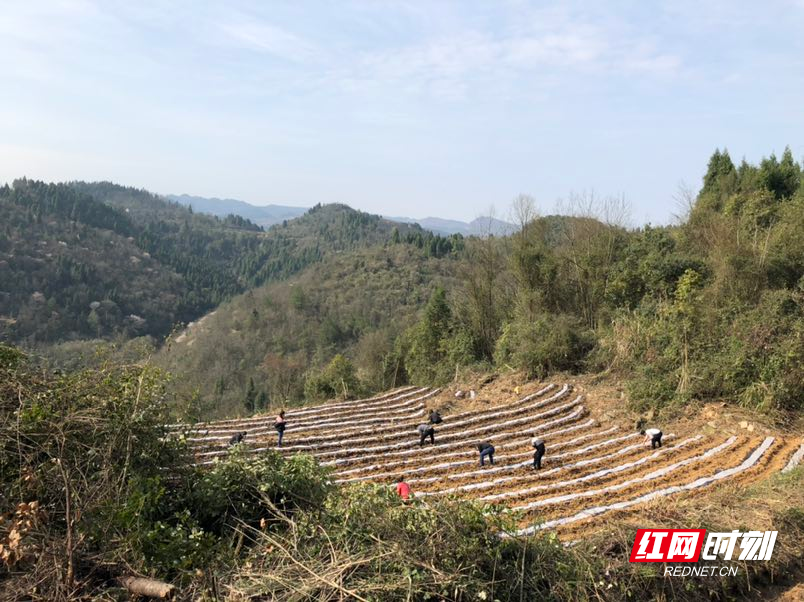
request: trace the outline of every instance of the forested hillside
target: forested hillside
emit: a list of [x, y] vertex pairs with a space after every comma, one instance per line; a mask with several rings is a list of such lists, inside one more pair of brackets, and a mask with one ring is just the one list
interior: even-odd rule
[[401, 237], [423, 247], [436, 239], [432, 253], [443, 253], [437, 238], [415, 226], [398, 225], [341, 205], [317, 206], [302, 217], [265, 231], [241, 217], [216, 218], [198, 213], [144, 191], [108, 183], [46, 184], [25, 179], [0, 189], [0, 338], [30, 344], [87, 338], [125, 338], [141, 335], [165, 336], [178, 323], [190, 322], [231, 296], [268, 281], [287, 277], [330, 254], [364, 247]]
[[[620, 201], [573, 198], [564, 216], [537, 216], [533, 200], [522, 196], [513, 205], [521, 226], [512, 237], [467, 238], [463, 251], [435, 270], [420, 270], [421, 255], [400, 255], [394, 244], [382, 253], [347, 255], [315, 269], [293, 285], [257, 292], [221, 308], [197, 334], [187, 333], [195, 348], [191, 351], [177, 345], [167, 353], [167, 364], [189, 378], [201, 376], [201, 395], [215, 412], [252, 409], [259, 394], [273, 403], [321, 396], [321, 378], [352, 383], [347, 387], [323, 387], [327, 394], [347, 394], [412, 382], [422, 384], [446, 383], [462, 369], [522, 369], [534, 377], [564, 370], [606, 373], [625, 382], [638, 409], [680, 408], [691, 401], [723, 400], [784, 417], [801, 408], [804, 391], [804, 194], [801, 167], [787, 149], [780, 160], [772, 155], [758, 165], [734, 164], [726, 151], [713, 154], [699, 194], [690, 200], [689, 213], [678, 226], [627, 228], [627, 209]], [[415, 295], [383, 295], [386, 281], [392, 289], [414, 286]], [[400, 269], [414, 270], [417, 279], [399, 280]], [[296, 383], [281, 390], [274, 382]], [[378, 311], [378, 320], [365, 319]]]
[[138, 226], [127, 214], [92, 199], [65, 185], [50, 185], [22, 180], [0, 190], [0, 339], [35, 342], [86, 337], [102, 337], [116, 334], [131, 336], [169, 331], [174, 322], [193, 313], [187, 277], [157, 259], [137, 243]]
[[804, 388], [804, 200], [801, 166], [787, 149], [780, 159], [772, 155], [757, 164], [734, 164], [726, 151], [713, 153], [701, 188], [679, 226], [628, 228], [626, 208], [618, 201], [573, 197], [563, 216], [537, 216], [533, 200], [522, 196], [513, 204], [520, 228], [511, 237], [443, 237], [336, 205], [316, 206], [304, 216], [264, 231], [243, 219], [203, 216], [143, 191], [107, 184], [48, 185], [23, 180], [0, 190], [4, 237], [0, 240], [1, 308], [4, 338], [29, 342], [167, 334], [176, 323], [192, 321], [217, 307], [216, 313], [177, 337], [161, 355], [166, 366], [176, 370], [184, 388], [199, 388], [199, 410], [216, 414], [251, 411], [268, 404], [373, 391], [408, 382], [427, 384], [447, 382], [463, 369], [521, 369], [538, 376], [561, 370], [604, 372], [626, 382], [633, 401], [642, 409], [676, 407], [693, 400], [726, 400], [767, 412], [800, 409]]
[[272, 283], [243, 294], [226, 303], [170, 340], [155, 361], [176, 375], [175, 387], [187, 395], [197, 390], [202, 401], [194, 410], [196, 416], [242, 414], [292, 402], [383, 390], [408, 380], [399, 340], [438, 285], [455, 290], [461, 269], [457, 251], [437, 259], [413, 244], [400, 243], [334, 255], [287, 281]]

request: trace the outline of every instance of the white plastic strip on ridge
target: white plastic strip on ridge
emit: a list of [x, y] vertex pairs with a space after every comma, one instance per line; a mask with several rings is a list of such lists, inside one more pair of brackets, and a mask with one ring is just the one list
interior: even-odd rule
[[[248, 453], [260, 453], [270, 449], [279, 451], [290, 449], [294, 451], [303, 450], [313, 454], [317, 457], [355, 453], [360, 455], [343, 458], [335, 462], [347, 463], [357, 459], [397, 456], [403, 456], [419, 450], [417, 440], [414, 448], [400, 451], [392, 451], [402, 446], [383, 446], [358, 450], [333, 450], [321, 452], [314, 446], [295, 446], [291, 448], [284, 446], [280, 448], [273, 446], [268, 446], [256, 448], [248, 448]], [[494, 437], [526, 436], [535, 433], [541, 433], [548, 428], [576, 421], [585, 411], [585, 406], [581, 405], [565, 416], [533, 426], [529, 426], [525, 431], [518, 433], [502, 433], [486, 437], [490, 440]], [[437, 449], [449, 449], [464, 448], [468, 445], [468, 441], [459, 441], [454, 443], [440, 444]], [[228, 454], [228, 449], [196, 455], [208, 457], [220, 457]], [[215, 460], [207, 460], [200, 462], [196, 462], [195, 466], [211, 465]], [[587, 425], [573, 425], [572, 429], [581, 428]], [[532, 416], [530, 420], [538, 420], [541, 415]], [[591, 420], [585, 424], [593, 424]], [[368, 450], [372, 453], [364, 454]]]
[[[440, 477], [409, 479], [409, 483], [429, 483], [444, 480], [455, 480], [469, 478], [482, 475], [495, 474], [503, 472], [512, 472], [532, 465], [532, 460], [525, 462], [501, 466], [494, 465], [487, 468], [479, 468], [473, 471]], [[586, 453], [594, 449], [634, 437], [634, 435], [624, 436], [593, 444], [581, 449], [551, 456], [551, 461], [562, 458]], [[598, 462], [604, 459], [627, 453], [641, 447], [641, 443], [625, 447], [602, 457], [587, 459], [577, 462], [571, 466], [582, 466]], [[542, 475], [554, 474], [565, 467], [558, 467], [542, 471]], [[472, 490], [466, 484], [462, 490]], [[437, 492], [449, 492], [453, 489], [448, 489]], [[497, 483], [502, 482], [498, 480], [492, 482]]]
[[[403, 397], [408, 394], [416, 388], [415, 386], [406, 386], [394, 389], [377, 396], [343, 403], [358, 404], [363, 404], [386, 400], [392, 397]], [[251, 418], [244, 418], [224, 419], [195, 424], [219, 425], [230, 424], [236, 424], [249, 421]], [[304, 408], [295, 411], [297, 416], [302, 411], [316, 411], [328, 407], [338, 406], [343, 404], [337, 403], [325, 402], [316, 406]], [[180, 429], [194, 426], [194, 424], [182, 423], [167, 424], [167, 428], [175, 428]]]
[[[374, 402], [381, 406], [377, 409], [365, 409], [361, 406], [353, 410], [345, 411], [335, 410], [327, 406], [320, 406], [306, 410], [286, 410], [286, 418], [300, 425], [309, 425], [342, 417], [354, 415], [359, 419], [363, 413], [367, 416], [377, 415], [378, 410], [403, 409], [420, 402], [420, 396], [433, 390], [428, 388], [424, 388], [407, 392], [380, 402]], [[247, 418], [237, 419], [237, 423], [221, 425], [217, 423], [197, 423], [187, 430], [191, 433], [230, 433], [239, 431], [246, 427], [255, 427], [267, 425], [273, 425], [275, 415], [261, 415]], [[300, 417], [302, 413], [306, 414]]]
[[804, 442], [799, 448], [793, 455], [789, 461], [781, 471], [781, 472], [785, 473], [791, 471], [801, 463], [802, 459], [804, 459]]
[[[432, 452], [432, 448], [428, 447], [427, 449], [421, 448], [417, 450], [411, 450], [383, 453], [385, 454], [373, 454], [343, 458], [321, 462], [322, 465], [331, 466], [349, 465], [357, 462], [372, 461], [378, 459], [383, 459], [391, 457], [408, 456], [412, 453], [423, 453]], [[534, 429], [527, 429], [520, 432], [507, 432], [497, 433], [486, 437], [486, 441], [495, 441], [498, 439], [508, 439], [513, 438], [526, 437], [533, 433]], [[550, 437], [595, 426], [595, 420], [591, 418], [584, 422], [549, 433]], [[459, 448], [466, 449], [466, 442], [459, 442], [445, 445], [439, 445], [438, 450]], [[464, 451], [462, 452], [454, 452], [461, 454], [465, 453], [474, 454], [478, 452], [472, 451]], [[439, 457], [449, 455], [439, 453]], [[518, 446], [522, 443], [509, 444]], [[505, 447], [504, 444], [499, 447]]]
[[[453, 462], [438, 464], [428, 464], [419, 468], [405, 470], [406, 474], [418, 474], [452, 468], [460, 466], [477, 465], [477, 451], [470, 452], [474, 457], [470, 459]], [[634, 437], [634, 435], [627, 436], [613, 439], [591, 445], [582, 449], [551, 456], [554, 459], [587, 452], [600, 446], [605, 445]], [[335, 481], [336, 483], [340, 483], [369, 480], [376, 478], [385, 478], [398, 474], [398, 469], [392, 472], [378, 473], [360, 477], [342, 478]], [[501, 458], [512, 459], [517, 459], [523, 457], [533, 458], [533, 450], [521, 453], [514, 454], [507, 456], [498, 456], [497, 463]], [[513, 465], [509, 464], [504, 467], [510, 468], [518, 468], [530, 466], [533, 460], [528, 460], [523, 462], [519, 462]], [[344, 476], [347, 471], [337, 474], [337, 476]], [[483, 475], [489, 471], [482, 471]], [[409, 481], [415, 483], [415, 479]], [[499, 469], [505, 468], [500, 465]], [[387, 468], [381, 465], [380, 468]], [[473, 471], [474, 474], [479, 471]], [[421, 463], [420, 459], [417, 463]]]
[[[564, 385], [559, 392], [550, 397], [528, 405], [522, 404], [552, 389], [554, 384], [515, 402], [512, 406], [522, 406], [517, 408], [501, 412], [495, 409], [485, 410], [476, 410], [459, 414], [463, 416], [473, 415], [475, 417], [458, 423], [451, 422], [451, 417], [446, 421], [446, 426], [441, 429], [442, 433], [441, 437], [448, 435], [450, 430], [457, 426], [471, 422], [479, 422], [491, 417], [521, 413], [551, 404], [565, 396], [570, 390], [569, 385]], [[336, 440], [346, 443], [345, 435], [357, 433], [363, 434], [366, 429], [361, 427], [348, 427], [339, 429], [334, 426], [343, 423], [343, 418], [316, 423], [334, 425], [330, 428], [335, 434], [310, 437], [296, 437], [298, 432], [309, 432], [312, 428], [300, 428], [293, 422], [288, 430], [295, 441], [298, 449], [298, 445], [315, 445], [326, 440]], [[403, 417], [386, 417], [380, 420], [391, 425], [383, 428], [375, 428], [373, 432], [376, 438], [376, 433], [392, 431], [402, 434], [402, 422], [406, 422], [410, 432], [415, 433], [415, 426], [421, 422], [409, 416]], [[187, 440], [195, 444], [200, 443], [227, 443], [231, 435], [229, 431], [226, 435], [197, 438], [190, 437]], [[273, 434], [273, 422], [269, 426], [248, 432], [252, 437]], [[420, 402], [439, 393], [441, 389], [434, 389], [424, 396], [416, 398], [407, 403], [414, 401]], [[287, 450], [295, 447], [286, 445]], [[213, 451], [204, 452], [210, 455]], [[417, 412], [420, 416], [425, 412]], [[372, 421], [378, 421], [375, 417]]]
[[[455, 487], [428, 492], [416, 493], [419, 496], [442, 495], [459, 492], [491, 488], [501, 484], [533, 480], [535, 475], [531, 474], [502, 477], [477, 483], [471, 483]], [[543, 470], [537, 474], [540, 478], [573, 469], [593, 464], [597, 464], [628, 453], [642, 447], [641, 443], [621, 448], [611, 453], [586, 459], [576, 462], [559, 466], [555, 468]], [[422, 479], [418, 482], [432, 482], [436, 479]], [[485, 474], [485, 471], [475, 471], [468, 474]], [[667, 440], [673, 436], [666, 436]]]
[[[290, 424], [286, 433], [291, 433], [290, 437], [286, 434], [285, 438], [294, 441], [294, 445], [286, 445], [285, 448], [290, 450], [299, 449], [309, 449], [311, 445], [316, 446], [318, 442], [324, 442], [328, 440], [345, 440], [349, 434], [365, 433], [369, 427], [358, 427], [342, 429], [330, 427], [336, 434], [325, 434], [302, 436], [296, 436], [306, 433], [308, 429], [297, 430], [294, 424]], [[389, 416], [384, 419], [390, 426], [385, 429], [374, 429], [374, 431], [389, 430], [402, 432], [402, 428], [406, 425], [409, 427], [411, 423], [418, 424], [420, 420], [415, 420], [415, 415], [410, 423], [411, 415], [406, 416]], [[229, 441], [229, 435], [223, 436], [211, 436], [199, 438], [187, 438], [187, 440], [195, 444], [206, 442], [222, 444]], [[272, 422], [271, 426], [247, 431], [248, 435], [253, 438], [267, 435], [275, 437], [276, 432]], [[435, 389], [424, 395], [415, 401], [422, 401], [437, 394], [439, 390]], [[217, 450], [204, 453], [217, 453], [226, 450]], [[424, 411], [419, 411], [420, 416]], [[405, 408], [406, 412], [411, 410]]]
[[646, 463], [670, 452], [678, 450], [702, 439], [702, 434], [684, 440], [673, 446], [666, 446], [636, 460], [613, 467], [604, 469], [576, 478], [558, 482], [539, 485], [525, 489], [483, 496], [477, 499], [483, 501], [497, 501], [524, 496], [541, 491], [560, 488], [600, 478], [628, 470]]
[[[383, 469], [398, 468], [407, 465], [416, 464], [420, 464], [424, 461], [442, 460], [448, 458], [460, 457], [465, 458], [473, 458], [476, 462], [477, 452], [472, 450], [463, 450], [465, 451], [452, 452], [408, 459], [388, 462], [349, 469], [336, 471], [336, 476], [341, 477]], [[569, 441], [552, 444], [550, 449], [559, 449], [570, 446], [575, 443], [582, 440], [613, 432], [617, 430], [616, 425], [604, 431], [580, 436]], [[514, 443], [496, 446], [500, 449], [506, 447], [522, 447], [522, 442]], [[590, 424], [594, 424], [594, 420], [590, 420]], [[504, 433], [499, 436], [505, 436]]]
[[586, 509], [572, 516], [551, 520], [532, 527], [525, 528], [518, 531], [514, 535], [529, 535], [538, 530], [551, 528], [590, 518], [610, 511], [624, 509], [662, 497], [707, 486], [717, 481], [732, 477], [753, 467], [770, 447], [774, 441], [774, 437], [768, 437], [739, 465], [719, 472], [709, 476], [699, 478], [686, 484], [667, 487], [637, 497], [633, 499], [602, 506]]
[[620, 490], [636, 484], [642, 483], [665, 476], [685, 466], [699, 462], [719, 453], [732, 446], [737, 440], [737, 436], [731, 436], [724, 442], [700, 454], [661, 468], [647, 474], [607, 487], [562, 495], [535, 501], [527, 504], [515, 506], [511, 509], [525, 511], [540, 507], [574, 500], [587, 497], [592, 497], [602, 494]]
[[[437, 430], [436, 435], [442, 440], [454, 441], [457, 437], [463, 439], [467, 437], [484, 433], [493, 432], [500, 429], [531, 422], [534, 420], [554, 416], [580, 405], [582, 395], [568, 403], [538, 414], [460, 432], [439, 435]], [[411, 439], [397, 443], [381, 446], [361, 448], [354, 450], [344, 449], [344, 445], [365, 442], [377, 441], [374, 437], [362, 438], [322, 445], [317, 447], [338, 447], [336, 453], [342, 454], [347, 453], [359, 453], [391, 450], [403, 448], [419, 447], [419, 436], [414, 430], [410, 435]], [[386, 436], [381, 439], [394, 439], [394, 436]], [[471, 445], [471, 442], [465, 442], [465, 445]]]

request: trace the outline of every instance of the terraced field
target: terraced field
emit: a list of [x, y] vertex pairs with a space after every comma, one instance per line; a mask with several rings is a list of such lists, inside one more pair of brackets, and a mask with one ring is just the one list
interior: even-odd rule
[[[613, 424], [602, 424], [585, 408], [583, 395], [575, 393], [569, 384], [532, 385], [532, 392], [515, 400], [480, 409], [444, 415], [444, 423], [436, 426], [436, 444], [420, 446], [416, 426], [424, 421], [439, 389], [404, 387], [373, 398], [287, 411], [283, 453], [305, 452], [315, 455], [323, 465], [332, 466], [336, 481], [342, 485], [363, 481], [391, 484], [402, 474], [419, 499], [447, 495], [465, 496], [517, 509], [522, 517], [520, 535], [551, 527], [575, 532], [611, 513], [667, 496], [684, 495], [716, 483], [755, 480], [779, 470], [789, 470], [802, 461], [804, 450], [801, 440], [745, 434], [716, 436], [665, 432], [663, 448], [652, 450], [644, 445], [640, 434]], [[244, 444], [250, 454], [275, 448], [277, 438], [272, 416], [190, 425], [172, 425], [184, 431], [200, 465], [209, 464], [226, 454], [229, 440], [236, 432], [247, 431]], [[547, 451], [540, 471], [533, 470], [529, 440], [535, 433], [546, 441]], [[485, 440], [496, 446], [495, 464], [480, 468], [475, 444]]]

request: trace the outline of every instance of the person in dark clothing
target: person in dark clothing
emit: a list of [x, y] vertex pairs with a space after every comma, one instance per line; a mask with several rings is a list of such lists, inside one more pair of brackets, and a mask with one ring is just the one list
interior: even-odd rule
[[429, 418], [429, 422], [432, 424], [440, 424], [443, 420], [440, 414], [437, 410], [434, 409], [430, 411]]
[[491, 465], [494, 465], [494, 460], [493, 455], [495, 451], [495, 447], [487, 442], [482, 442], [477, 445], [477, 448], [480, 453], [480, 465], [481, 467], [485, 466], [485, 458], [488, 457]]
[[423, 446], [426, 439], [429, 437], [432, 445], [434, 445], [434, 437], [435, 431], [432, 425], [428, 424], [421, 424], [416, 428], [420, 436], [420, 446]]
[[286, 426], [285, 413], [283, 409], [275, 418], [274, 427], [278, 434], [278, 446], [281, 447], [284, 433]]
[[660, 449], [662, 446], [662, 436], [663, 434], [661, 430], [654, 428], [645, 430], [641, 430], [639, 433], [645, 437], [644, 441], [646, 446], [649, 442], [653, 450], [658, 446]]
[[535, 450], [533, 460], [533, 465], [534, 469], [541, 469], [541, 460], [545, 453], [545, 444], [543, 440], [535, 436], [531, 441], [532, 446]]
[[232, 446], [241, 443], [243, 439], [247, 433], [248, 432], [245, 431], [237, 433], [230, 438], [229, 442], [229, 446]]

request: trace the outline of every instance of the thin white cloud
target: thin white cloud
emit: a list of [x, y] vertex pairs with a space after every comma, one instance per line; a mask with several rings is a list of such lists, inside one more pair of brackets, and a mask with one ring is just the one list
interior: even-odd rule
[[474, 30], [463, 31], [447, 36], [424, 40], [399, 48], [378, 50], [364, 54], [351, 68], [339, 69], [341, 80], [349, 89], [364, 91], [371, 88], [399, 86], [409, 92], [433, 93], [440, 98], [463, 98], [475, 91], [493, 92], [511, 80], [536, 75], [539, 82], [544, 82], [551, 73], [561, 69], [568, 78], [577, 72], [605, 75], [630, 72], [670, 78], [683, 70], [683, 58], [671, 52], [655, 50], [655, 44], [639, 37], [623, 38], [621, 32], [609, 31], [585, 24], [549, 29], [541, 25], [545, 31], [514, 35], [498, 34]]
[[267, 53], [288, 60], [300, 62], [307, 61], [315, 57], [318, 53], [314, 45], [302, 38], [281, 28], [257, 19], [242, 16], [221, 25], [220, 29], [231, 42], [241, 47], [255, 51]]

